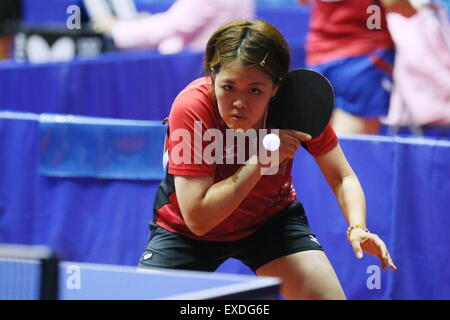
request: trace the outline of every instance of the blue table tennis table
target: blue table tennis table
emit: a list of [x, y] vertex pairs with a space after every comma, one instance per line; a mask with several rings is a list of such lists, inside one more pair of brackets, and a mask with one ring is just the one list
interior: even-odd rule
[[140, 269], [133, 267], [67, 262], [61, 262], [59, 272], [59, 298], [63, 300], [150, 300], [195, 300], [218, 299], [278, 299], [280, 281], [276, 278], [241, 275], [159, 269]]
[[[141, 268], [125, 266], [71, 262], [45, 259], [37, 259], [33, 256], [29, 256], [29, 252], [22, 250], [21, 258], [0, 256], [0, 300], [23, 300], [46, 299], [73, 300], [198, 300], [221, 299], [256, 299], [260, 300], [273, 299], [278, 299], [280, 282], [278, 278], [190, 271], [186, 271], [152, 268]], [[51, 298], [43, 297], [43, 290], [48, 290], [51, 286]]]

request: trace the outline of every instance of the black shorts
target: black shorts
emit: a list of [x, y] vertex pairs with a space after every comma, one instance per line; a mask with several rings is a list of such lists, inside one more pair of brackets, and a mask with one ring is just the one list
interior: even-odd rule
[[229, 258], [239, 259], [255, 272], [258, 268], [275, 259], [301, 251], [312, 250], [324, 250], [312, 233], [302, 204], [294, 200], [294, 202], [271, 218], [259, 229], [253, 234], [240, 240], [219, 242], [196, 240], [170, 232], [152, 223], [150, 224], [151, 234], [146, 248], [141, 257], [139, 267], [145, 267], [179, 269], [213, 272], [225, 261]]

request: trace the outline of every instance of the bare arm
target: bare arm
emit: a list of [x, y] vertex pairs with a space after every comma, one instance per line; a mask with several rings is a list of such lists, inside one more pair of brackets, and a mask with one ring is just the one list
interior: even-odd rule
[[206, 233], [228, 217], [239, 205], [247, 196], [259, 180], [261, 176], [261, 166], [257, 162], [255, 156], [245, 163], [233, 176], [214, 184], [214, 177], [184, 177], [176, 176], [174, 180], [177, 193], [177, 198], [184, 220], [191, 231], [195, 234], [200, 236]]
[[[335, 195], [338, 201], [348, 225], [354, 225], [358, 224], [366, 226], [366, 204], [363, 190], [356, 175], [350, 166], [345, 157], [340, 146], [338, 144], [335, 148], [323, 155], [316, 157], [316, 161]], [[365, 231], [361, 229], [356, 228], [351, 231], [349, 239], [355, 254], [359, 258], [363, 258], [363, 251], [375, 256], [379, 259], [382, 265], [383, 271], [385, 271], [388, 265], [393, 271], [397, 269], [392, 260], [385, 244], [376, 234]]]
[[312, 139], [309, 135], [291, 130], [280, 130], [280, 138], [281, 142], [278, 160], [265, 166], [261, 165], [257, 155], [252, 156], [248, 161], [237, 170], [235, 174], [224, 180], [214, 183], [214, 177], [187, 177], [175, 176], [174, 180], [177, 193], [177, 199], [184, 219], [189, 229], [195, 234], [200, 236], [205, 234], [224, 220], [233, 212], [237, 209], [241, 202], [245, 199], [264, 173], [269, 167], [278, 165], [279, 163], [287, 158], [293, 158], [302, 141]]
[[366, 204], [363, 190], [356, 175], [350, 166], [345, 157], [340, 146], [338, 145], [327, 153], [315, 158], [324, 176], [334, 193], [346, 220], [349, 225], [354, 224], [366, 225]]

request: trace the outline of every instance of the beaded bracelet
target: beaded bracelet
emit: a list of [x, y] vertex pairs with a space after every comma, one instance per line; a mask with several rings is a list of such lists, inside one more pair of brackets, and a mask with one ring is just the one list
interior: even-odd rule
[[351, 231], [354, 229], [361, 229], [368, 233], [370, 232], [365, 226], [358, 224], [354, 225], [350, 225], [347, 230], [346, 233], [347, 240], [349, 240]]

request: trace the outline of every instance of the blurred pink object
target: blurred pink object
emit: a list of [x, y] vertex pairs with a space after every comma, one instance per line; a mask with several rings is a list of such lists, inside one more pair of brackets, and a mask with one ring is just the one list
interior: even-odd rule
[[391, 125], [450, 125], [450, 26], [447, 12], [442, 8], [436, 5], [428, 5], [418, 9], [417, 14], [408, 19], [398, 14], [390, 13], [387, 17], [389, 30], [396, 46], [396, 56], [394, 66], [394, 83], [388, 116], [385, 122]]
[[112, 31], [112, 36], [116, 46], [123, 49], [140, 48], [156, 48], [162, 53], [167, 54], [176, 53], [184, 49], [192, 51], [203, 51], [209, 38], [217, 28], [233, 20], [240, 19], [253, 19], [255, 14], [254, 0], [177, 0], [166, 12], [155, 14], [142, 18], [130, 21], [120, 21], [116, 23]]

